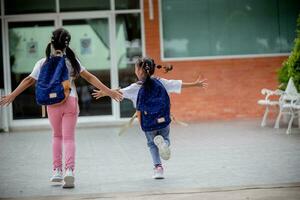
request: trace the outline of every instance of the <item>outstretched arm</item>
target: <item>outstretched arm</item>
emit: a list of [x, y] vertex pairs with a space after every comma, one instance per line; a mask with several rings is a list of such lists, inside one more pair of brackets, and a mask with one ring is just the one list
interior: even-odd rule
[[207, 83], [207, 79], [201, 79], [201, 76], [199, 76], [196, 81], [192, 82], [183, 82], [182, 84], [182, 88], [198, 87], [205, 88], [206, 88], [208, 84]]
[[86, 70], [85, 70], [80, 73], [80, 76], [90, 83], [91, 84], [112, 98], [117, 101], [121, 101], [123, 98], [122, 94], [120, 92], [113, 90], [112, 90], [107, 87], [95, 76]]
[[[95, 99], [97, 99], [108, 96], [106, 93], [101, 90], [95, 90], [94, 88], [92, 95]], [[114, 91], [116, 91], [122, 94], [123, 93], [119, 90], [121, 89], [114, 89]]]
[[0, 106], [8, 105], [21, 93], [26, 89], [34, 84], [36, 80], [30, 76], [27, 76], [26, 78], [22, 80], [22, 81], [14, 91], [9, 94], [5, 96], [1, 97], [0, 102]]

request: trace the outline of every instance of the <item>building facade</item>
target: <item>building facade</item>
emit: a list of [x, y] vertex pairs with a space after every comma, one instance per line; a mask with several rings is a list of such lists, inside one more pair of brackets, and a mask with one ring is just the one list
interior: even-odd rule
[[[74, 50], [82, 64], [108, 86], [114, 88], [125, 87], [136, 80], [134, 73], [135, 58], [146, 55], [154, 58], [156, 63], [173, 64], [174, 70], [166, 75], [158, 71], [159, 76], [171, 79], [181, 79], [186, 82], [195, 80], [200, 74], [209, 80], [209, 86], [205, 91], [198, 88], [184, 89], [180, 95], [171, 95], [172, 107], [172, 113], [179, 119], [188, 121], [221, 120], [256, 118], [261, 116], [263, 110], [256, 103], [261, 96], [260, 92], [261, 88], [277, 88], [276, 72], [291, 50], [296, 33], [296, 20], [300, 10], [300, 3], [296, 0], [153, 0], [46, 0], [42, 1], [30, 0], [1, 0], [1, 66], [0, 87], [7, 93], [15, 89], [22, 79], [30, 73], [36, 61], [43, 57], [46, 46], [50, 40], [51, 32], [56, 28], [62, 26], [69, 30], [72, 36], [70, 47]], [[119, 104], [108, 98], [94, 100], [90, 94], [93, 88], [82, 79], [78, 79], [76, 83], [80, 107], [80, 114], [79, 123], [102, 123], [124, 121], [134, 113], [134, 109], [130, 101], [125, 100]], [[13, 104], [3, 111], [2, 120], [8, 127], [31, 126], [37, 124], [46, 124], [47, 120], [41, 119], [41, 108], [35, 104], [34, 86], [17, 97]]]

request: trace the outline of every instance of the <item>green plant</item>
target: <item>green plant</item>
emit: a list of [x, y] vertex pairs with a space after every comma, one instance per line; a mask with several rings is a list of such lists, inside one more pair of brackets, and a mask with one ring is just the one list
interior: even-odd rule
[[291, 54], [288, 58], [288, 59], [284, 61], [282, 67], [279, 69], [278, 74], [278, 80], [280, 84], [278, 89], [285, 90], [286, 87], [289, 79], [291, 76], [299, 93], [300, 89], [300, 13], [297, 20], [297, 28], [296, 32], [297, 34]]

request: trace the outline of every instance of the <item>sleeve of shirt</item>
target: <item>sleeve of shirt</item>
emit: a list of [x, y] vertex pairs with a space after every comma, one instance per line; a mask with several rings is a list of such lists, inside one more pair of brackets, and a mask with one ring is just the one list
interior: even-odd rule
[[80, 73], [85, 70], [87, 69], [81, 64], [81, 62], [77, 59], [78, 62], [80, 66]]
[[136, 100], [138, 94], [139, 88], [139, 86], [135, 83], [132, 84], [127, 87], [120, 89], [120, 90], [122, 93], [124, 98], [129, 99], [133, 101]]
[[36, 80], [37, 80], [40, 72], [41, 67], [45, 61], [46, 59], [44, 58], [40, 60], [36, 62], [36, 63], [30, 75], [29, 76], [35, 79]]
[[179, 93], [177, 94], [181, 93], [182, 85], [182, 80], [169, 80], [162, 78], [159, 79], [159, 80], [164, 86], [168, 93]]

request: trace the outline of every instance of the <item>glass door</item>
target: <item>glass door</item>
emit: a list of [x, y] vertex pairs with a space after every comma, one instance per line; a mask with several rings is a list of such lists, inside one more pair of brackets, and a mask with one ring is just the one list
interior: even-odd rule
[[[109, 18], [105, 17], [104, 18], [82, 19], [68, 19], [62, 21], [62, 25], [70, 32], [71, 36], [70, 48], [73, 50], [81, 63], [87, 70], [93, 74], [108, 87], [111, 87], [111, 59], [112, 61], [109, 28]], [[75, 82], [76, 83], [80, 109], [80, 116], [86, 116], [113, 115], [112, 106], [112, 102], [109, 97], [105, 97], [98, 100], [93, 99], [91, 95], [94, 87], [92, 86], [82, 78], [78, 78]]]
[[[45, 50], [47, 45], [50, 41], [50, 37], [55, 25], [54, 24], [54, 20], [49, 20], [47, 21], [36, 21], [14, 22], [8, 22], [8, 53], [8, 57], [10, 66], [10, 70], [11, 90], [14, 90], [20, 83], [23, 79], [31, 73], [34, 66], [36, 62], [45, 56]], [[35, 90], [34, 86], [32, 86], [19, 95], [14, 101], [12, 105], [12, 117], [14, 120], [19, 119], [26, 119], [41, 118], [41, 107], [36, 104], [35, 99]]]

